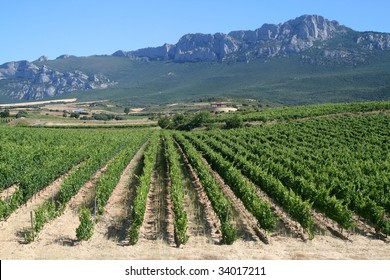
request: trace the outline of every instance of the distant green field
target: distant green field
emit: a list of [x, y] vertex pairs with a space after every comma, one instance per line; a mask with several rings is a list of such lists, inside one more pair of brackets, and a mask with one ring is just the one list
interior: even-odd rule
[[30, 113], [26, 115], [25, 118], [30, 119], [37, 119], [54, 120], [64, 120], [64, 118], [60, 116], [49, 115], [43, 114], [32, 114]]
[[146, 119], [149, 117], [144, 116], [134, 115], [121, 115], [121, 118], [128, 120], [137, 120], [142, 119]]

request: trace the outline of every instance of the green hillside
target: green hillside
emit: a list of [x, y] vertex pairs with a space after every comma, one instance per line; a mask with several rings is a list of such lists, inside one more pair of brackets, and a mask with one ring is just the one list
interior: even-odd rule
[[116, 102], [124, 103], [136, 106], [140, 105], [170, 103], [178, 101], [195, 100], [204, 97], [241, 97], [258, 99], [288, 105], [379, 100], [390, 100], [390, 56], [384, 52], [377, 55], [373, 53], [368, 63], [355, 66], [345, 65], [321, 65], [302, 62], [300, 55], [280, 58], [275, 58], [264, 61], [258, 60], [247, 63], [243, 62], [227, 63], [229, 62], [180, 63], [157, 61], [145, 62], [135, 61], [122, 57], [105, 56], [73, 57], [48, 61], [43, 63], [59, 71], [72, 71], [79, 70], [87, 74], [100, 73], [118, 83], [104, 90], [94, 90], [72, 93], [66, 97], [76, 97], [81, 100], [109, 99]]

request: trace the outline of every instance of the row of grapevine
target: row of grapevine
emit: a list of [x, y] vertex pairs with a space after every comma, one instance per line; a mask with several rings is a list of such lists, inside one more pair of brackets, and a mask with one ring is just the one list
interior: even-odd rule
[[112, 157], [114, 150], [113, 152], [112, 146], [107, 146], [106, 149], [92, 155], [90, 159], [84, 162], [77, 168], [71, 171], [69, 175], [62, 184], [58, 193], [53, 200], [49, 200], [34, 210], [35, 216], [34, 214], [33, 232], [27, 234], [26, 241], [33, 241], [35, 236], [42, 230], [45, 224], [62, 214], [65, 208], [66, 204], [92, 176]]
[[129, 241], [131, 245], [135, 245], [138, 241], [139, 231], [142, 225], [146, 208], [147, 198], [150, 189], [151, 179], [152, 173], [156, 163], [157, 153], [160, 147], [159, 133], [154, 133], [151, 138], [147, 147], [144, 154], [143, 169], [142, 174], [139, 178], [139, 184], [136, 190], [136, 195], [133, 204], [131, 215], [131, 226], [129, 230]]
[[81, 135], [75, 131], [69, 131], [69, 134], [62, 131], [44, 130], [37, 130], [35, 131], [24, 128], [0, 128], [1, 152], [0, 151], [1, 173], [5, 175], [0, 177], [0, 190], [4, 189], [13, 184], [17, 184], [21, 186], [27, 185], [26, 196], [34, 193], [34, 189], [39, 189], [40, 183], [46, 178], [56, 172], [50, 172], [54, 168], [60, 168], [67, 165], [68, 161], [75, 162], [82, 160], [86, 156], [88, 151], [95, 145], [92, 143], [88, 143], [89, 135], [85, 134]]
[[135, 135], [131, 142], [127, 143], [125, 148], [112, 160], [107, 167], [106, 171], [100, 176], [98, 181], [96, 185], [96, 192], [97, 210], [100, 215], [104, 212], [104, 208], [107, 202], [118, 182], [123, 171], [138, 150], [141, 146], [146, 141], [150, 134], [139, 134]]
[[[47, 201], [38, 207], [35, 211], [35, 217], [32, 232], [29, 232], [26, 236], [26, 241], [32, 241], [37, 234], [41, 231], [45, 224], [61, 214], [64, 210], [67, 203], [91, 177], [111, 159], [126, 147], [127, 142], [129, 142], [131, 147], [134, 136], [127, 136], [127, 139], [122, 139], [122, 144], [119, 146], [112, 145], [111, 143], [106, 143], [91, 153], [89, 159], [83, 162], [69, 173], [68, 177], [63, 181], [57, 194], [52, 199]], [[141, 132], [139, 133], [143, 134], [146, 132]]]
[[[98, 144], [89, 142], [89, 135], [77, 136], [78, 132], [73, 131], [67, 134], [62, 132], [56, 133], [52, 131], [35, 131], [36, 135], [29, 130], [17, 128], [7, 128], [1, 136], [2, 143], [0, 157], [1, 162], [0, 169], [0, 190], [5, 189], [13, 184], [17, 184], [18, 188], [7, 201], [0, 200], [0, 219], [5, 219], [16, 209], [33, 195], [48, 185], [61, 175], [67, 172], [74, 166], [88, 158], [88, 154], [98, 147]], [[79, 146], [71, 140], [80, 141]]]
[[[240, 115], [244, 121], [263, 121], [263, 122], [275, 120], [288, 120], [320, 116], [334, 114], [379, 111], [390, 110], [390, 102], [386, 101], [374, 101], [372, 102], [348, 103], [327, 104], [284, 107], [267, 108], [256, 111], [251, 110], [235, 113]], [[231, 114], [228, 114], [210, 119], [210, 122], [218, 122], [225, 121], [229, 118]]]
[[351, 211], [355, 212], [368, 221], [380, 231], [386, 234], [390, 234], [390, 223], [388, 219], [390, 200], [389, 178], [390, 170], [390, 145], [388, 139], [390, 139], [390, 115], [380, 115], [366, 116], [343, 117], [331, 119], [324, 119], [262, 127], [255, 127], [245, 130], [210, 132], [206, 133], [236, 151], [240, 150], [246, 156], [247, 160], [256, 163], [304, 198], [314, 202], [313, 206], [321, 211], [344, 227], [351, 227]]
[[[336, 120], [324, 120], [313, 122], [308, 122], [300, 126], [300, 131], [305, 130], [307, 135], [299, 136], [304, 140], [298, 142], [292, 137], [280, 145], [295, 145], [289, 149], [295, 151], [296, 155], [280, 154], [277, 158], [294, 158], [295, 164], [289, 164], [291, 169], [302, 174], [322, 188], [326, 187], [329, 193], [335, 196], [352, 210], [372, 223], [376, 228], [384, 233], [389, 234], [390, 223], [386, 218], [385, 211], [389, 212], [390, 193], [388, 188], [389, 184], [390, 164], [388, 157], [390, 151], [388, 143], [389, 136], [389, 117], [384, 115], [346, 118]], [[313, 171], [308, 177], [308, 172], [302, 172], [305, 168]], [[273, 145], [273, 150], [284, 150], [277, 146]], [[319, 129], [323, 133], [316, 133]]]
[[[99, 178], [96, 184], [96, 191], [95, 195], [96, 199], [96, 210], [98, 214], [103, 214], [105, 206], [113, 191], [117, 185], [123, 171], [135, 154], [136, 152], [145, 141], [149, 134], [134, 134], [132, 139], [127, 143], [125, 148], [114, 157], [109, 163], [104, 173]], [[91, 226], [92, 220], [87, 217], [89, 217], [85, 209], [81, 209], [79, 213], [80, 225], [76, 230], [76, 235], [79, 240], [86, 240], [92, 237], [93, 226]]]
[[276, 218], [273, 214], [270, 205], [259, 197], [256, 192], [256, 187], [250, 182], [244, 179], [240, 171], [233, 166], [233, 164], [228, 161], [220, 154], [216, 152], [203, 141], [189, 134], [185, 134], [188, 138], [204, 155], [204, 156], [210, 164], [221, 176], [234, 192], [237, 197], [241, 199], [248, 211], [252, 213], [256, 218], [260, 226], [267, 231], [272, 231], [276, 224]]
[[169, 190], [172, 198], [173, 206], [174, 217], [175, 237], [176, 242], [178, 246], [186, 243], [188, 239], [188, 235], [186, 234], [187, 228], [187, 215], [184, 208], [184, 196], [183, 187], [184, 177], [180, 165], [180, 160], [181, 158], [175, 146], [171, 135], [167, 133], [163, 133], [164, 141], [166, 146], [166, 150], [165, 155], [168, 160], [169, 166], [170, 188]]
[[276, 159], [272, 159], [271, 154], [264, 152], [258, 155], [258, 151], [261, 150], [261, 145], [246, 142], [244, 147], [242, 144], [242, 138], [234, 137], [226, 138], [215, 134], [214, 136], [217, 141], [220, 141], [228, 146], [236, 152], [246, 157], [248, 161], [255, 162], [261, 166], [282, 182], [284, 186], [288, 187], [305, 200], [310, 201], [314, 207], [339, 223], [343, 228], [349, 228], [353, 226], [352, 219], [352, 212], [338, 200], [330, 196], [326, 188], [316, 186], [304, 178], [293, 173], [292, 169], [290, 169], [293, 163], [286, 168], [281, 164], [279, 164], [277, 160], [284, 162], [285, 157], [279, 157]]
[[237, 234], [234, 226], [232, 223], [232, 208], [231, 203], [224, 194], [221, 190], [218, 184], [213, 176], [203, 162], [199, 153], [188, 140], [184, 138], [181, 134], [175, 133], [174, 137], [178, 142], [183, 150], [190, 163], [195, 170], [198, 175], [207, 195], [210, 200], [214, 210], [219, 218], [221, 225], [222, 239], [222, 243], [227, 244], [232, 244], [237, 238]]
[[300, 196], [299, 196], [290, 189], [285, 187], [278, 179], [268, 173], [255, 163], [250, 161], [243, 155], [234, 151], [226, 145], [220, 142], [214, 141], [210, 139], [202, 139], [216, 151], [233, 162], [236, 168], [240, 169], [242, 173], [246, 176], [279, 204], [285, 211], [289, 213], [292, 218], [296, 220], [311, 234], [313, 229], [314, 224], [311, 213], [311, 203], [303, 201]]

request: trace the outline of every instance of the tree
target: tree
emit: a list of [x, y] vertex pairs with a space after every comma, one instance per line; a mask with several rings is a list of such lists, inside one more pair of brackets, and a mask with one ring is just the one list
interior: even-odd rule
[[186, 117], [182, 114], [176, 114], [173, 119], [173, 121], [176, 127], [182, 125], [186, 122], [188, 121]]
[[230, 129], [235, 128], [239, 128], [243, 126], [243, 121], [241, 117], [237, 114], [234, 114], [234, 115], [226, 120], [225, 128]]
[[124, 109], [124, 112], [127, 116], [129, 114], [130, 110], [131, 109], [127, 107]]
[[91, 117], [96, 120], [106, 121], [113, 120], [115, 117], [115, 115], [109, 114], [99, 113], [101, 114], [95, 114]]
[[161, 128], [166, 129], [170, 128], [171, 123], [171, 119], [169, 117], [165, 116], [162, 117], [158, 120], [158, 124]]
[[193, 129], [194, 128], [202, 126], [203, 124], [207, 122], [210, 117], [210, 113], [207, 111], [203, 111], [196, 113], [189, 123], [189, 130]]
[[0, 112], [0, 117], [2, 118], [6, 118], [10, 117], [10, 111], [7, 109], [2, 112]]
[[76, 118], [77, 120], [80, 116], [80, 114], [78, 113], [72, 112], [70, 115], [71, 118]]

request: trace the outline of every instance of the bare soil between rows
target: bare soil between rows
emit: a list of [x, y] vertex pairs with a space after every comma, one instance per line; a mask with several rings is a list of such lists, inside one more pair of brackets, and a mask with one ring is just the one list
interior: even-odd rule
[[135, 196], [135, 190], [138, 183], [138, 176], [140, 176], [142, 169], [142, 159], [145, 148], [147, 145], [146, 141], [140, 148], [123, 171], [120, 179], [117, 185], [109, 199], [104, 209], [104, 213], [95, 227], [95, 232], [91, 239], [98, 244], [101, 240], [108, 239], [112, 240], [121, 244], [126, 244], [126, 240], [128, 236], [127, 232], [131, 222], [131, 206]]
[[147, 200], [143, 224], [140, 230], [139, 243], [142, 244], [157, 240], [163, 240], [167, 244], [174, 247], [174, 231], [172, 207], [170, 200], [168, 188], [166, 163], [164, 160], [162, 147], [160, 147], [157, 156], [156, 165], [152, 175], [150, 189]]

